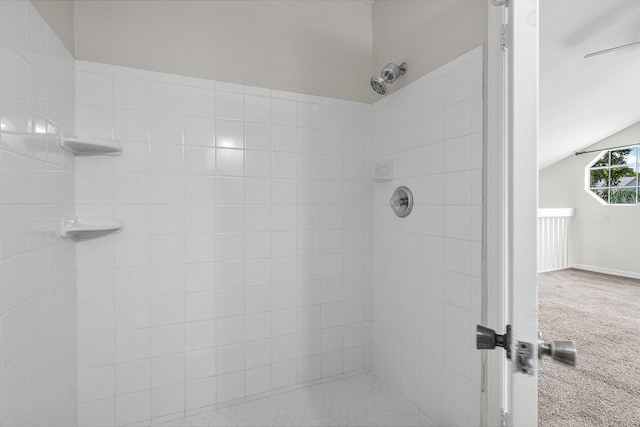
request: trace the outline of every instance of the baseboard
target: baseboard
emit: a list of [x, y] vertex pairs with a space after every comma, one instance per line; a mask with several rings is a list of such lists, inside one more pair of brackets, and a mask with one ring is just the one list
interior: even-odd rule
[[577, 264], [572, 266], [572, 268], [599, 273], [617, 276], [635, 279], [640, 279], [640, 273], [634, 272], [625, 271], [594, 266]]
[[560, 268], [555, 268], [546, 270], [538, 271], [539, 275], [541, 273], [545, 273], [559, 271], [568, 269], [573, 267], [558, 267]]

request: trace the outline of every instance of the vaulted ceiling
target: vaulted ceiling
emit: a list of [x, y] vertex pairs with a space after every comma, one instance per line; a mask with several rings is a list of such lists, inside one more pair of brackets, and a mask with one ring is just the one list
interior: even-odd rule
[[575, 151], [593, 144], [619, 131], [640, 120], [640, 45], [585, 59], [586, 54], [633, 42], [640, 41], [640, 2], [636, 0], [541, 0], [540, 5], [540, 127], [539, 164], [541, 169], [571, 155]]

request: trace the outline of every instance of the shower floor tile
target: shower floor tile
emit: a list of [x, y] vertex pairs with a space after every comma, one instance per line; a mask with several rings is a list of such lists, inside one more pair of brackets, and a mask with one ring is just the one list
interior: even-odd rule
[[373, 373], [366, 374], [317, 385], [240, 404], [164, 423], [163, 426], [181, 427], [220, 426], [382, 426], [430, 426], [429, 421], [421, 415], [418, 409], [394, 390], [385, 384]]

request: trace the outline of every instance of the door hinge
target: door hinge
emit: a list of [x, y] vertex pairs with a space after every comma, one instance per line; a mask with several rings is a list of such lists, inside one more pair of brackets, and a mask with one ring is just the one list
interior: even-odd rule
[[509, 416], [508, 412], [504, 409], [501, 409], [500, 416], [500, 423], [501, 427], [506, 427], [507, 425], [507, 421]]
[[508, 34], [508, 25], [506, 24], [502, 24], [501, 27], [501, 36], [500, 38], [501, 48], [503, 51], [507, 49], [508, 45], [508, 40], [507, 42]]

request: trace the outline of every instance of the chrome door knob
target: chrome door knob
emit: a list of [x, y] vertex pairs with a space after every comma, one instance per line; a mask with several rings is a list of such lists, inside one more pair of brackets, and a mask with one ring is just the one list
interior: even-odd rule
[[571, 341], [555, 341], [545, 342], [541, 340], [539, 343], [538, 349], [539, 359], [543, 356], [550, 356], [554, 361], [571, 366], [576, 366], [577, 360], [577, 349], [575, 343]]
[[494, 349], [497, 347], [503, 347], [506, 352], [507, 359], [511, 360], [511, 325], [507, 325], [505, 335], [498, 335], [494, 330], [477, 324], [476, 335], [476, 349]]

